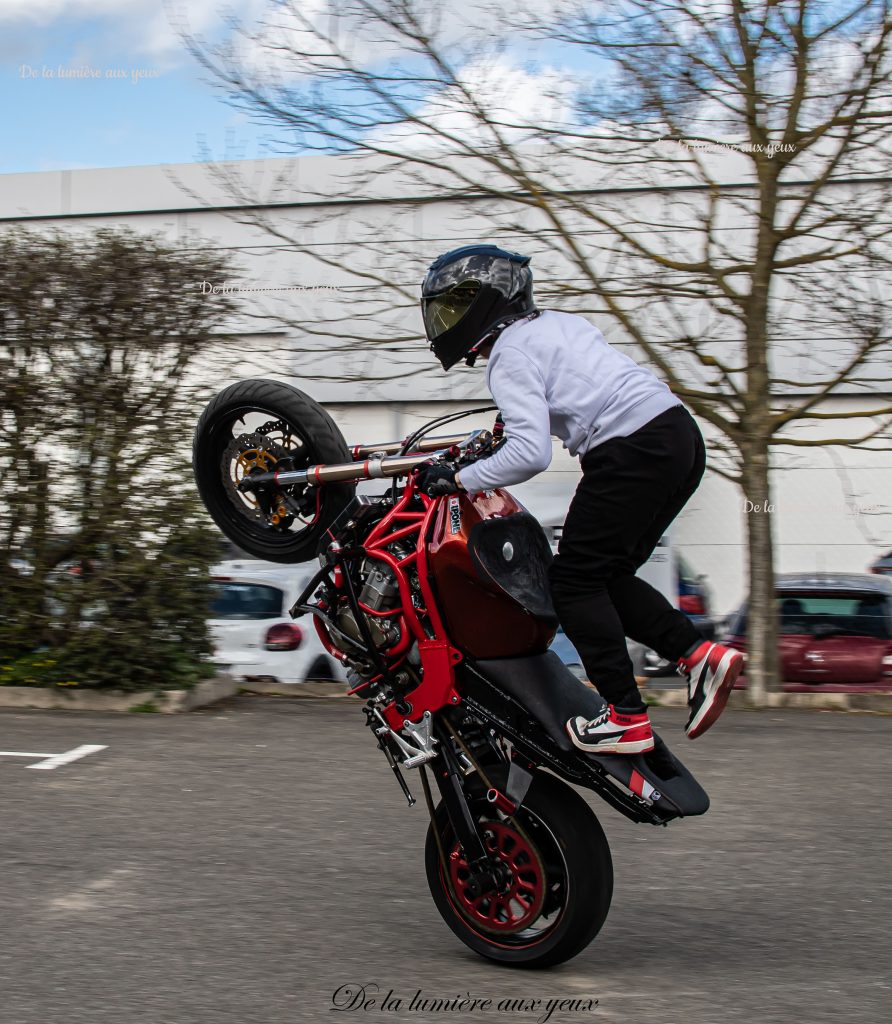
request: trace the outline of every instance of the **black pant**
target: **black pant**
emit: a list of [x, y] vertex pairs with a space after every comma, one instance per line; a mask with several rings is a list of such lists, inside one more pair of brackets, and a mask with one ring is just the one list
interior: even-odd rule
[[581, 656], [586, 672], [606, 701], [629, 708], [642, 705], [625, 641], [626, 636], [655, 650], [661, 657], [676, 661], [702, 638], [689, 620], [658, 591], [634, 573], [649, 558], [659, 540], [697, 488], [705, 468], [705, 446], [695, 421], [681, 405], [662, 413], [629, 436], [611, 439], [589, 451], [581, 460], [583, 475], [571, 504], [550, 574], [553, 602], [563, 628]]

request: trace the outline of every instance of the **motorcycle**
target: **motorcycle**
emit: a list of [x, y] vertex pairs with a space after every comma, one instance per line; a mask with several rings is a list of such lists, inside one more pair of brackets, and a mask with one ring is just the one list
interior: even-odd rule
[[[469, 413], [440, 417], [401, 441], [349, 447], [331, 417], [311, 397], [284, 383], [253, 379], [229, 386], [212, 400], [198, 421], [192, 464], [201, 498], [220, 530], [241, 548], [262, 559], [293, 563], [319, 558], [320, 567], [291, 610], [292, 617], [311, 615], [323, 645], [348, 669], [349, 692], [364, 701], [365, 720], [410, 806], [416, 802], [404, 776], [416, 770], [430, 817], [424, 853], [427, 881], [438, 912], [462, 943], [492, 961], [533, 969], [558, 964], [580, 953], [600, 931], [612, 900], [613, 874], [609, 845], [596, 814], [572, 786], [592, 791], [634, 822], [665, 826], [676, 818], [704, 814], [710, 803], [704, 790], [657, 736], [655, 751], [637, 756], [591, 755], [574, 746], [563, 726], [572, 715], [597, 716], [605, 702], [547, 649], [558, 626], [547, 587], [550, 546], [539, 523], [505, 489], [431, 498], [419, 490], [412, 470], [429, 459], [459, 468], [496, 451], [506, 441], [502, 428], [431, 437], [431, 431]], [[359, 481], [386, 480], [386, 489], [375, 495], [355, 493]]]

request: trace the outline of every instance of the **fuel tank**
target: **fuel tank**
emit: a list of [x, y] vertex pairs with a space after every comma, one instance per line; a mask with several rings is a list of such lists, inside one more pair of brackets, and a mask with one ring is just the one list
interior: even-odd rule
[[429, 569], [438, 598], [439, 608], [454, 646], [475, 658], [516, 657], [545, 651], [554, 635], [558, 623], [551, 603], [547, 572], [553, 554], [540, 524], [507, 491], [497, 490], [470, 495], [461, 493], [442, 501], [435, 517], [428, 545]]

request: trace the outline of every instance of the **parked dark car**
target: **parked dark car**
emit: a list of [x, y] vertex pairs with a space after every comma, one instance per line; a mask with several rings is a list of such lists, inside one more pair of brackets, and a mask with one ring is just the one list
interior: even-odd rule
[[[819, 691], [850, 692], [892, 690], [892, 578], [874, 574], [817, 573], [781, 575], [776, 582], [780, 654], [783, 689], [789, 692]], [[747, 608], [744, 604], [732, 618], [724, 644], [742, 650], [746, 650]], [[746, 686], [745, 677], [741, 676], [737, 687]]]
[[696, 574], [680, 554], [676, 553], [676, 561], [678, 604], [679, 609], [687, 615], [698, 629], [708, 639], [712, 639], [714, 634], [714, 621], [712, 617], [711, 597], [705, 582], [706, 578], [703, 574]]
[[892, 551], [890, 551], [875, 560], [870, 567], [870, 572], [873, 574], [884, 575], [892, 577]]
[[[675, 556], [677, 597], [677, 607], [687, 616], [702, 635], [709, 640], [715, 639], [716, 625], [712, 613], [710, 593], [705, 583], [706, 576], [695, 573], [681, 555], [676, 552]], [[636, 673], [651, 677], [671, 676], [676, 674], [676, 665], [661, 658], [653, 651], [631, 641], [629, 645], [630, 653]]]

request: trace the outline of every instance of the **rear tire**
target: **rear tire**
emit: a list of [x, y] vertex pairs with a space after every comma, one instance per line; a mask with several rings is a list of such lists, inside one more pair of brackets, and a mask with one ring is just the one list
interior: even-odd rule
[[[538, 772], [516, 817], [546, 872], [545, 900], [540, 918], [515, 934], [489, 934], [472, 919], [467, 900], [456, 889], [456, 883], [445, 873], [432, 824], [428, 830], [425, 852], [426, 873], [433, 899], [443, 919], [462, 942], [482, 956], [504, 965], [533, 969], [560, 964], [581, 952], [598, 934], [607, 916], [613, 889], [613, 871], [609, 846], [599, 821], [586, 802], [566, 784], [551, 775]], [[435, 811], [436, 826], [447, 861], [459, 855], [457, 842], [442, 801]], [[513, 819], [503, 819], [485, 799], [481, 782], [471, 805], [476, 820], [498, 822], [502, 835]], [[501, 767], [486, 772], [490, 780], [501, 790], [506, 785], [507, 768]]]
[[[345, 508], [355, 494], [355, 484], [328, 484], [311, 493], [318, 501], [313, 519], [301, 528], [299, 520], [296, 529], [277, 527], [256, 514], [247, 505], [234, 500], [231, 485], [227, 486], [230, 459], [226, 455], [247, 416], [258, 413], [272, 421], [285, 421], [298, 445], [292, 450], [296, 455], [293, 469], [315, 464], [348, 463], [352, 461], [350, 451], [340, 431], [326, 411], [309, 396], [288, 384], [266, 380], [249, 380], [234, 384], [220, 392], [207, 406], [197, 424], [193, 446], [193, 468], [199, 493], [211, 517], [223, 533], [242, 549], [261, 559], [285, 563], [298, 563], [312, 559], [317, 555], [328, 528]], [[294, 492], [293, 486], [282, 491]]]

